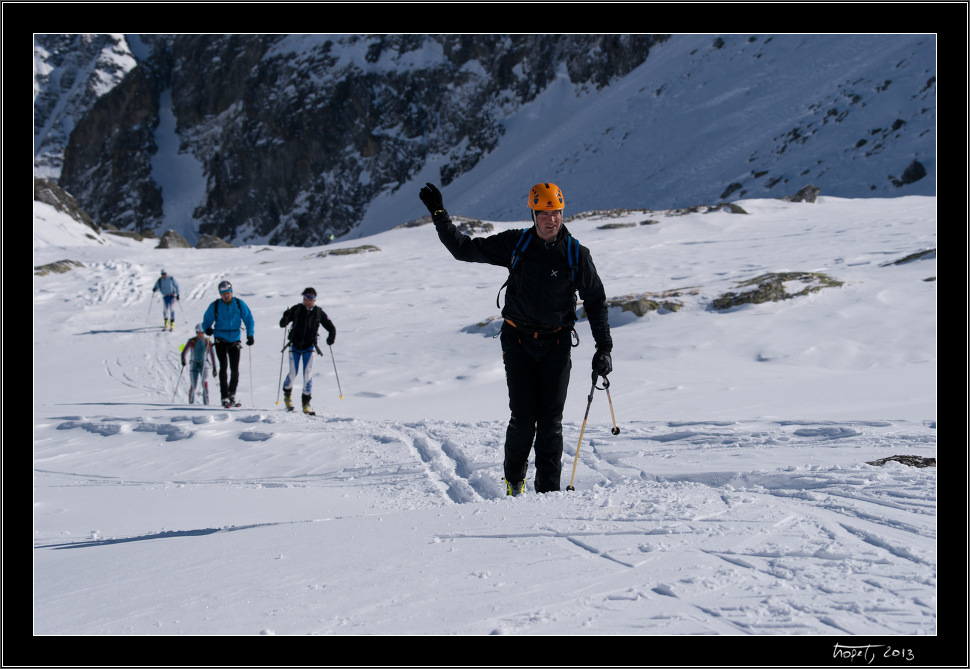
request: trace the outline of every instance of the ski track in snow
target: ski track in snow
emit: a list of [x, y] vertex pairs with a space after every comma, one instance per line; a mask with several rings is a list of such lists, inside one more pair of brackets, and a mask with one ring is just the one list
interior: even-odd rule
[[[696, 619], [698, 634], [861, 633], [888, 617], [896, 621], [885, 634], [910, 633], [935, 617], [935, 535], [905, 519], [935, 511], [935, 468], [803, 465], [780, 471], [710, 471], [696, 464], [717, 453], [790, 444], [793, 452], [838, 439], [840, 447], [887, 453], [935, 447], [934, 426], [881, 422], [817, 423], [745, 421], [698, 423], [639, 422], [627, 425], [620, 436], [610, 435], [608, 426], [588, 428], [581, 448], [576, 477], [583, 481], [574, 518], [563, 518], [558, 527], [536, 526], [530, 533], [442, 534], [437, 540], [460, 543], [486, 540], [513, 544], [548, 544], [629, 569], [670, 575], [679, 571], [678, 562], [692, 565], [681, 578], [630, 589], [620, 575], [585, 582], [577, 600], [547, 601], [541, 607], [482, 620], [492, 634], [537, 633], [578, 606], [587, 611], [623, 609], [662, 601], [663, 617], [679, 628]], [[333, 416], [184, 406], [134, 419], [108, 416], [64, 416], [36, 429], [35, 475], [53, 485], [94, 486], [211, 486], [304, 488], [354, 485], [377, 489], [389, 510], [406, 498], [414, 509], [503, 500], [501, 449], [505, 427], [499, 420], [465, 424], [434, 420], [365, 422]], [[163, 480], [137, 477], [141, 457], [145, 471], [155, 471], [162, 457], [180, 461], [179, 451], [150, 456], [157, 440], [186, 446], [211, 434], [235, 434], [239, 441], [231, 477], [216, 474], [228, 454]], [[106, 449], [132, 449], [129, 479], [98, 471], [85, 453], [44, 458], [44, 443], [80, 429], [103, 437]], [[96, 537], [64, 544], [60, 537], [35, 538], [35, 547], [59, 549], [251, 529], [265, 525], [154, 530], [135, 537]], [[866, 592], [833, 592], [831, 573], [848, 569], [866, 573], [859, 583]], [[646, 463], [655, 458], [678, 458], [690, 473], [667, 476], [651, 473]], [[329, 467], [311, 455], [338, 447], [351, 462]], [[242, 476], [248, 459], [261, 472], [273, 458], [280, 461], [273, 476]], [[564, 482], [570, 474], [576, 445], [567, 446], [564, 455]], [[629, 501], [631, 488], [639, 489], [635, 503], [612, 504], [612, 494]], [[666, 622], [654, 618], [649, 631], [662, 634]], [[276, 426], [293, 446], [281, 451]], [[841, 615], [832, 615], [832, 598], [841, 600]], [[633, 622], [615, 633], [641, 633]], [[565, 433], [576, 434], [579, 426], [566, 422]], [[870, 606], [879, 607], [879, 617], [866, 614]], [[274, 523], [313, 522], [315, 517]]]
[[[877, 449], [890, 455], [902, 450], [935, 449], [935, 425], [902, 425], [913, 434], [900, 433], [898, 424], [890, 422], [850, 422], [840, 425], [808, 423], [811, 427], [792, 421], [765, 422], [691, 423], [686, 431], [683, 423], [658, 421], [625, 424], [622, 436], [609, 435], [609, 428], [586, 426], [577, 464], [600, 477], [596, 484], [603, 487], [636, 482], [693, 482], [715, 487], [762, 489], [770, 494], [812, 496], [830, 486], [833, 474], [813, 468], [797, 468], [790, 474], [748, 472], [712, 471], [666, 476], [651, 473], [637, 462], [652, 459], [681, 458], [686, 463], [716, 452], [791, 444], [792, 451], [809, 450], [838, 438], [838, 447]], [[483, 485], [483, 481], [501, 481], [502, 475], [496, 460], [500, 459], [506, 424], [500, 420], [467, 424], [428, 420], [419, 422], [367, 421], [367, 429], [378, 432], [363, 438], [349, 437], [362, 452], [363, 464], [368, 466], [394, 443], [406, 446], [425, 477], [439, 488], [442, 503], [463, 503], [504, 496], [504, 487]], [[361, 426], [357, 420], [321, 415], [308, 418], [297, 412], [228, 410], [216, 406], [187, 405], [165, 409], [161, 415], [138, 418], [65, 416], [53, 430], [83, 429], [106, 436], [145, 431], [169, 436], [169, 440], [203, 438], [207, 430], [236, 430], [240, 440], [250, 440], [253, 433], [273, 438], [275, 424], [285, 423], [287, 436], [304, 427], [307, 434], [320, 430], [322, 422], [330, 433], [356, 432]], [[851, 487], [858, 486], [880, 491], [880, 506], [912, 509], [921, 502], [910, 498], [905, 490], [873, 486], [868, 473], [860, 474], [856, 481], [846, 469], [836, 468], [840, 489], [834, 493], [847, 500], [852, 498]], [[570, 472], [577, 449], [564, 439], [564, 475]], [[578, 435], [578, 424], [564, 421], [564, 433]], [[927, 513], [934, 513], [935, 499], [925, 500]], [[106, 363], [109, 375], [115, 376], [115, 365]], [[141, 379], [153, 376], [143, 373], [131, 375]], [[149, 368], [166, 362], [145, 363]]]

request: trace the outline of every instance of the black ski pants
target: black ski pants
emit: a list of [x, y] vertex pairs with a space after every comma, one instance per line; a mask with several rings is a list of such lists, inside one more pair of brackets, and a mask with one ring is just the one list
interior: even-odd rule
[[[215, 352], [220, 365], [219, 375], [221, 400], [235, 395], [238, 383], [239, 371], [239, 363], [242, 346], [241, 340], [232, 342], [216, 338], [215, 343]], [[227, 375], [227, 365], [229, 369]]]
[[571, 367], [571, 342], [569, 330], [561, 330], [560, 335], [541, 339], [529, 338], [504, 326], [501, 336], [504, 363], [509, 393], [511, 415], [506, 434], [504, 470], [506, 479], [510, 481], [523, 481], [526, 477], [530, 452], [534, 446], [536, 472], [534, 487], [536, 492], [560, 491], [563, 446], [562, 429], [562, 414], [566, 398]]

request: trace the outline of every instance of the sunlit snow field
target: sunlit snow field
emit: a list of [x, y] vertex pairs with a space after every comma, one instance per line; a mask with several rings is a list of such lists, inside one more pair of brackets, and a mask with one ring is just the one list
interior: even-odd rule
[[[34, 203], [34, 266], [69, 258], [84, 264], [65, 273], [33, 277], [33, 629], [39, 635], [788, 635], [814, 637], [804, 663], [830, 662], [834, 644], [862, 636], [912, 637], [937, 634], [937, 468], [867, 463], [899, 454], [936, 459], [936, 253], [900, 265], [893, 262], [936, 247], [936, 198], [864, 199], [821, 198], [815, 204], [742, 199], [746, 214], [631, 212], [617, 218], [575, 217], [566, 226], [590, 250], [610, 297], [673, 290], [682, 307], [638, 316], [611, 311], [614, 368], [608, 394], [591, 386], [592, 336], [582, 320], [564, 420], [563, 491], [541, 495], [529, 494], [506, 498], [500, 469], [508, 405], [499, 344], [481, 324], [494, 315], [503, 268], [459, 263], [441, 246], [432, 226], [402, 228], [321, 248], [162, 249], [105, 233], [102, 244], [78, 234], [82, 226]], [[255, 314], [255, 345], [243, 350], [238, 410], [190, 403], [178, 353], [225, 278]], [[338, 330], [335, 344], [315, 360], [314, 416], [284, 412], [279, 391], [284, 333], [277, 321], [310, 285]], [[821, 272], [845, 283], [789, 300], [714, 312], [711, 301], [757, 275], [783, 271]], [[181, 283], [175, 332], [163, 332], [161, 302], [150, 290], [163, 267]], [[332, 253], [366, 244], [375, 248], [354, 255]], [[524, 223], [495, 223], [496, 231]]]

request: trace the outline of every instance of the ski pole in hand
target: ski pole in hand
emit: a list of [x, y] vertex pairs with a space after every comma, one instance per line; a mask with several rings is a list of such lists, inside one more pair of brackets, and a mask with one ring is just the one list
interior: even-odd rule
[[279, 400], [281, 384], [283, 366], [285, 355], [286, 350], [289, 345], [287, 341], [287, 334], [289, 327], [284, 330], [284, 345], [281, 351], [281, 361], [279, 378], [278, 385], [278, 393], [277, 397], [276, 404], [279, 405]]
[[593, 370], [592, 375], [592, 385], [588, 397], [588, 401], [576, 451], [574, 461], [570, 483], [565, 490], [570, 491], [575, 490], [573, 483], [574, 478], [578, 461], [579, 452], [591, 404], [593, 399], [593, 395], [596, 388], [597, 373]]
[[609, 388], [610, 385], [607, 377], [604, 376], [603, 386], [606, 391], [610, 408], [611, 413], [611, 417], [613, 421], [613, 427], [611, 431], [613, 435], [617, 435], [620, 433], [620, 429], [617, 427], [611, 398]]
[[149, 322], [151, 310], [153, 305], [154, 297], [155, 292], [153, 291], [151, 296], [149, 309], [146, 318], [146, 323], [148, 323]]
[[336, 381], [337, 381], [339, 394], [339, 399], [343, 399], [344, 397], [342, 393], [342, 389], [340, 387], [339, 376], [336, 368], [335, 361], [332, 349], [332, 346], [329, 346], [332, 360], [334, 368]]

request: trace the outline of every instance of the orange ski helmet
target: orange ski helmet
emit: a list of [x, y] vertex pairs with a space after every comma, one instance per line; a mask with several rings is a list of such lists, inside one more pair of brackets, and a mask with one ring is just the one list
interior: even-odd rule
[[564, 199], [561, 190], [555, 184], [549, 183], [539, 183], [532, 187], [528, 201], [528, 205], [530, 209], [539, 211], [550, 210], [564, 210]]

